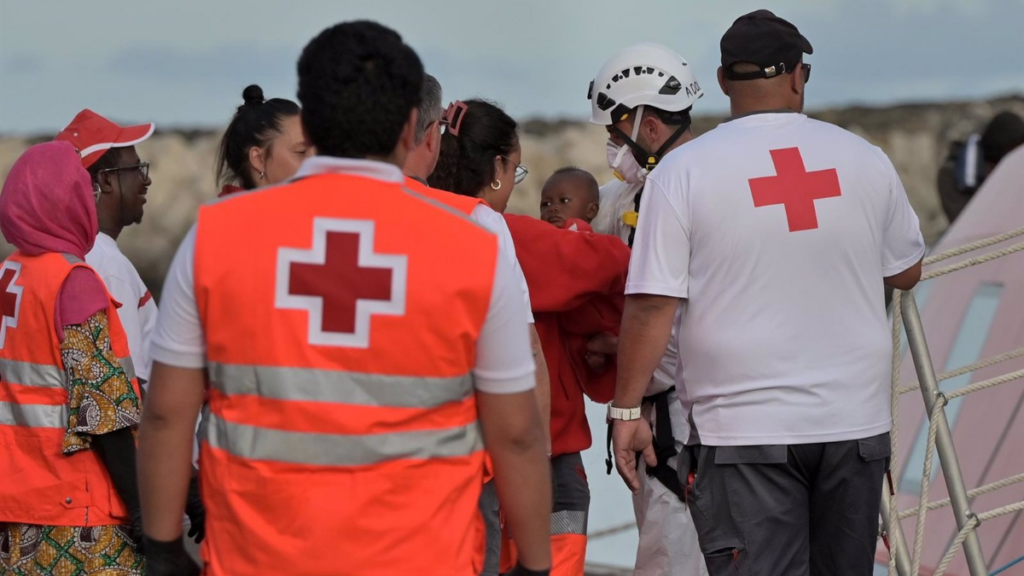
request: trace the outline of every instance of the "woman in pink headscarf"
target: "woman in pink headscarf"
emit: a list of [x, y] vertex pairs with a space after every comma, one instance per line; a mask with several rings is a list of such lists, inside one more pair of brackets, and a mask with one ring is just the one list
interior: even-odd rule
[[126, 339], [105, 286], [84, 260], [97, 234], [95, 199], [89, 178], [74, 147], [66, 142], [51, 142], [30, 147], [13, 166], [0, 192], [0, 232], [18, 250], [3, 261], [0, 288], [3, 316], [0, 320], [0, 530], [0, 573], [39, 575], [74, 574], [142, 575], [145, 564], [139, 548], [142, 536], [140, 510], [136, 484], [134, 432], [140, 420], [140, 403], [130, 364], [119, 359], [128, 357]]

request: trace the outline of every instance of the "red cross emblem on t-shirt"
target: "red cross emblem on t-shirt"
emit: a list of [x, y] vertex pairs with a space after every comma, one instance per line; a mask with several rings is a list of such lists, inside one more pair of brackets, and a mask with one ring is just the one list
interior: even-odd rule
[[842, 196], [836, 168], [806, 172], [800, 151], [796, 147], [770, 151], [777, 175], [750, 179], [749, 183], [755, 207], [759, 207], [782, 204], [785, 208], [790, 232], [794, 232], [819, 228], [814, 200]]
[[279, 247], [278, 253], [275, 304], [278, 308], [308, 311], [308, 336], [310, 344], [368, 348], [370, 341], [371, 316], [376, 315], [403, 315], [405, 311], [407, 284], [407, 255], [374, 253], [374, 221], [315, 218], [313, 228], [313, 246], [309, 249]]
[[21, 263], [12, 261], [5, 261], [0, 269], [0, 308], [2, 308], [2, 319], [0, 319], [0, 348], [4, 347], [8, 327], [17, 328], [20, 311], [20, 305], [23, 291], [23, 287], [15, 284], [21, 272]]

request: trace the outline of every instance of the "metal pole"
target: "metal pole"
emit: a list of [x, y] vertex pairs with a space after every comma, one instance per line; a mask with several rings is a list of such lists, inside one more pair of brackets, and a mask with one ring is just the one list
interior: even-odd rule
[[890, 530], [890, 505], [889, 485], [887, 480], [883, 480], [884, 483], [881, 507], [882, 520], [889, 539], [890, 553], [895, 557], [896, 569], [899, 576], [912, 576], [912, 572], [911, 557], [907, 547], [902, 528], [902, 523], [897, 520], [896, 531]]
[[[945, 396], [939, 391], [935, 373], [916, 302], [911, 291], [903, 294], [901, 305], [909, 349], [912, 355], [928, 414], [932, 413], [936, 400], [946, 401]], [[938, 412], [936, 447], [950, 498], [958, 530], [962, 530], [973, 513], [970, 509], [970, 504], [945, 411]], [[971, 576], [987, 576], [987, 570], [978, 536], [976, 530], [972, 530], [963, 542], [964, 551]]]

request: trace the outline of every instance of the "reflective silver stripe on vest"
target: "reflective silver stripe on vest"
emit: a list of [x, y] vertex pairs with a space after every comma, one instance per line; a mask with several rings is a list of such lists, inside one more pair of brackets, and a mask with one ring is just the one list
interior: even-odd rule
[[68, 425], [67, 418], [66, 405], [56, 405], [22, 404], [7, 402], [0, 402], [0, 425], [21, 426], [37, 428], [64, 428]]
[[74, 255], [66, 253], [62, 253], [62, 255], [66, 261], [70, 264], [75, 265], [73, 264], [83, 263], [83, 260]]
[[48, 388], [62, 388], [64, 384], [64, 372], [56, 366], [5, 359], [0, 359], [0, 377], [5, 381], [15, 384]]
[[549, 527], [551, 535], [563, 535], [567, 534], [576, 535], [586, 535], [588, 515], [587, 511], [562, 510], [551, 514]]
[[477, 423], [459, 427], [384, 434], [350, 435], [284, 431], [229, 422], [211, 413], [207, 429], [207, 441], [209, 445], [246, 459], [329, 466], [350, 466], [367, 465], [401, 459], [425, 459], [467, 456], [484, 448]]
[[257, 395], [265, 398], [283, 400], [343, 403], [364, 406], [380, 406], [404, 408], [432, 408], [448, 403], [463, 400], [473, 394], [472, 376], [445, 378], [408, 377], [313, 369], [258, 366], [235, 364], [211, 363], [209, 367], [210, 378], [216, 388], [227, 395]]
[[130, 357], [118, 358], [118, 360], [122, 367], [125, 373], [129, 380], [136, 378], [136, 374], [134, 364], [132, 358]]

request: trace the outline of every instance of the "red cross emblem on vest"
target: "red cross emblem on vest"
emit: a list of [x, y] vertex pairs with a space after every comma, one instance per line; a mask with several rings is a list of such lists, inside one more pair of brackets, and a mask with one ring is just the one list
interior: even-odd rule
[[770, 151], [777, 175], [750, 179], [749, 183], [755, 207], [761, 207], [782, 204], [785, 208], [790, 232], [794, 232], [818, 228], [815, 200], [842, 196], [836, 168], [807, 172], [800, 151], [795, 147]]
[[21, 263], [12, 261], [5, 261], [0, 269], [0, 308], [2, 308], [2, 318], [0, 318], [0, 348], [4, 348], [8, 327], [17, 328], [23, 290], [23, 286], [15, 285], [21, 273]]
[[308, 336], [310, 344], [361, 348], [368, 348], [370, 344], [371, 317], [375, 315], [405, 315], [407, 284], [407, 255], [374, 253], [374, 221], [315, 218], [313, 226], [313, 246], [309, 249], [283, 247], [278, 250], [275, 302], [276, 308], [308, 311]]

